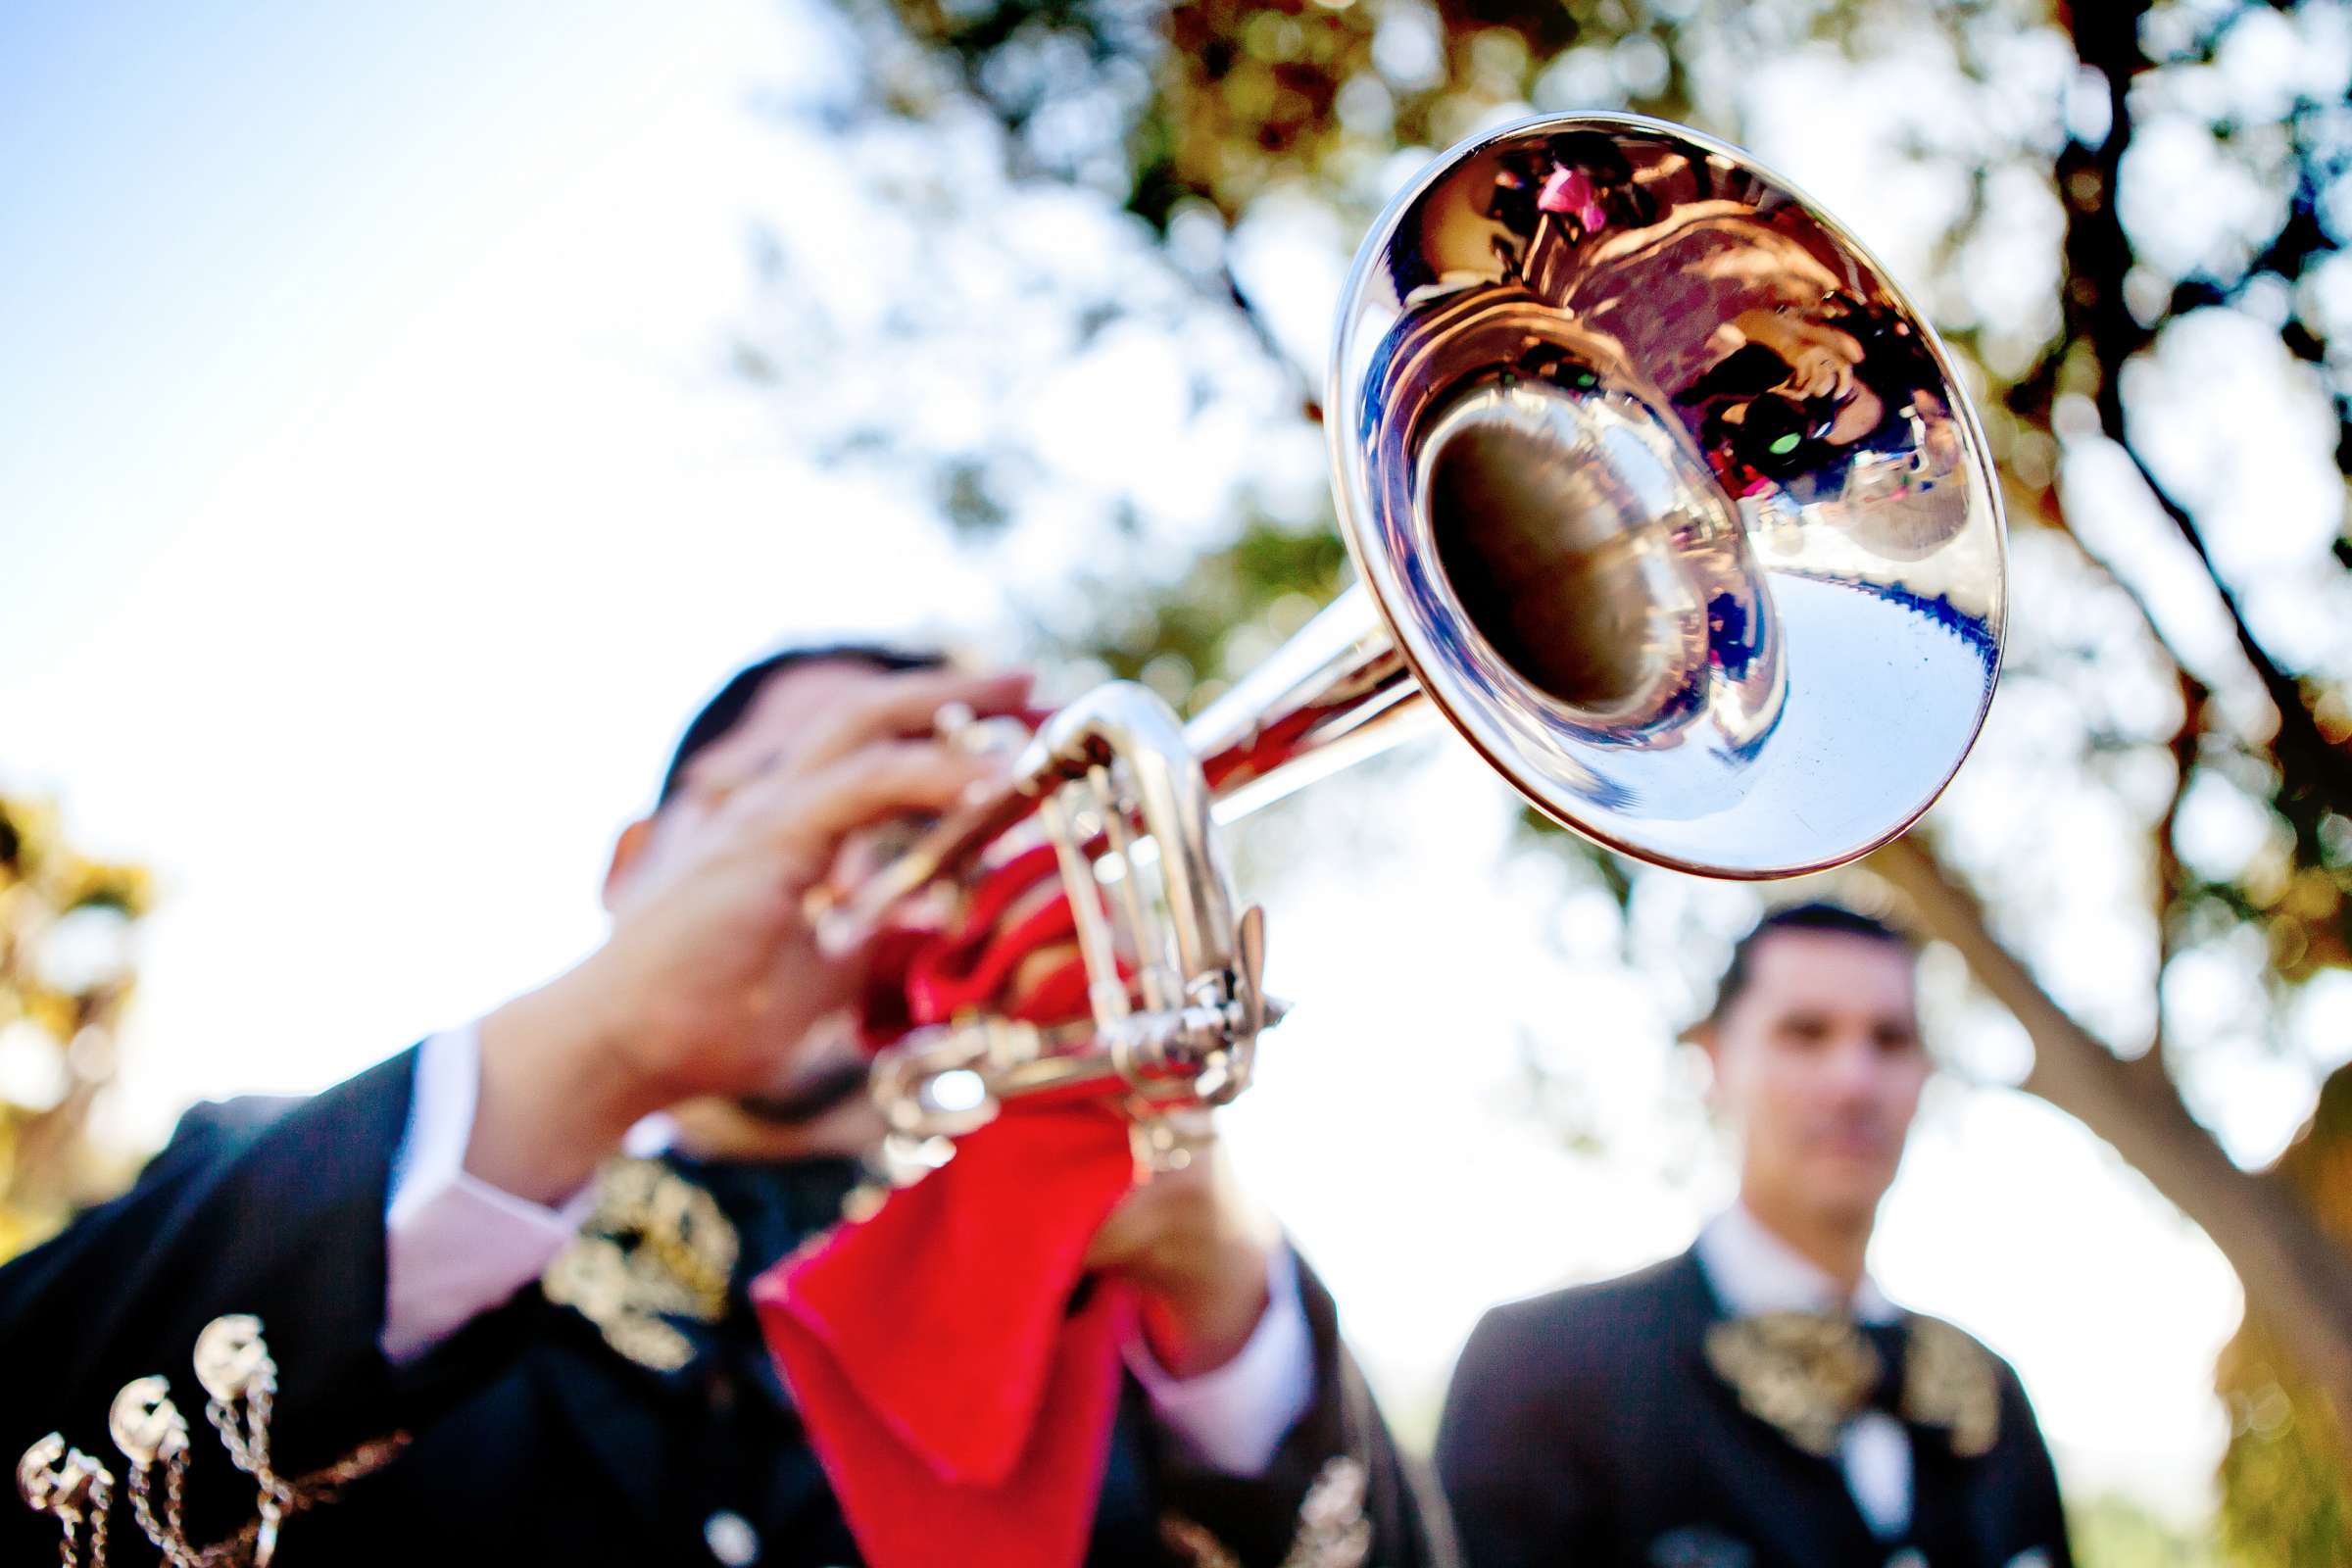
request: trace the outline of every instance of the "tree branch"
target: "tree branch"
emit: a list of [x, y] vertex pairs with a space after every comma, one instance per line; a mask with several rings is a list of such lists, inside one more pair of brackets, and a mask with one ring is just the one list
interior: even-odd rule
[[2168, 492], [2135, 447], [2118, 437], [2117, 444], [2131, 460], [2148, 491], [2197, 556], [2232, 624], [2239, 648], [2278, 712], [2279, 725], [2275, 744], [2291, 782], [2313, 789], [2333, 810], [2352, 815], [2352, 750], [2330, 743], [2322, 731], [2297, 678], [2282, 668], [2260, 644], [2247, 621], [2238, 598], [2219, 569], [2191, 514]]
[[2301, 1199], [2279, 1179], [2240, 1169], [2189, 1111], [2154, 1053], [2129, 1060], [2118, 1057], [2069, 1014], [2034, 978], [2022, 959], [1992, 934], [1980, 901], [1939, 864], [1914, 834], [1875, 853], [1870, 866], [1907, 898], [1924, 931], [1960, 951], [1978, 980], [2026, 1028], [2035, 1058], [2022, 1088], [2075, 1117], [2108, 1144], [2211, 1238], [2236, 1270], [2250, 1299], [2278, 1330], [2341, 1416], [2352, 1417], [2352, 1262], [2328, 1236]]
[[2094, 401], [2102, 432], [2130, 459], [2148, 492], [2196, 556], [2231, 623], [2239, 649], [2278, 714], [2276, 749], [2287, 777], [2287, 794], [2312, 794], [2335, 811], [2352, 814], [2352, 752], [2328, 742], [2296, 677], [2282, 668], [2256, 638], [2236, 593], [2220, 570], [2194, 514], [2166, 489], [2131, 437], [2123, 393], [2123, 368], [2153, 341], [2155, 330], [2140, 323], [2129, 308], [2124, 285], [2135, 257], [2116, 200], [2121, 169], [2135, 129], [2130, 103], [2132, 81], [2153, 68], [2138, 40], [2147, 2], [2072, 6], [2067, 16], [2080, 60], [2102, 73], [2108, 86], [2110, 129], [2099, 147], [2072, 142], [2057, 163], [2058, 192], [2067, 214], [2066, 342], [2087, 346], [2098, 372]]

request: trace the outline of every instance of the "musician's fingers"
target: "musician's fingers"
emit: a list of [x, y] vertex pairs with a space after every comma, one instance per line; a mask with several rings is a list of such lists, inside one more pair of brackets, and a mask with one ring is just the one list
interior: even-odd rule
[[980, 715], [1021, 710], [1032, 677], [1025, 672], [981, 676], [950, 670], [874, 671], [832, 698], [820, 713], [791, 707], [750, 714], [736, 731], [698, 757], [687, 774], [686, 793], [710, 804], [719, 803], [775, 771], [808, 772], [871, 739], [922, 736], [932, 730], [940, 709], [958, 702]]
[[941, 710], [957, 704], [980, 717], [1019, 711], [1026, 704], [1034, 678], [1027, 670], [981, 674], [953, 670], [921, 670], [890, 674], [843, 695], [822, 717], [815, 719], [785, 760], [786, 766], [798, 773], [812, 773], [873, 742], [929, 735]]
[[689, 767], [684, 783], [686, 795], [713, 804], [721, 802], [775, 767], [783, 756], [781, 748], [757, 749], [750, 746], [727, 746], [723, 744], [707, 749]]
[[1087, 1269], [1118, 1269], [1132, 1266], [1141, 1256], [1165, 1245], [1174, 1233], [1194, 1233], [1212, 1227], [1220, 1189], [1231, 1180], [1221, 1143], [1208, 1111], [1174, 1111], [1176, 1142], [1189, 1155], [1183, 1164], [1139, 1177], [1138, 1185], [1118, 1202], [1093, 1238], [1082, 1264]]
[[1159, 1233], [1162, 1221], [1154, 1206], [1145, 1201], [1142, 1189], [1123, 1200], [1097, 1230], [1081, 1261], [1083, 1271], [1116, 1270], [1132, 1262]]
[[753, 831], [787, 855], [794, 878], [811, 882], [829, 866], [846, 833], [900, 815], [943, 813], [957, 804], [971, 788], [1001, 778], [1005, 764], [999, 759], [969, 753], [942, 741], [875, 741], [810, 774], [777, 774], [744, 791], [729, 808], [743, 812]]

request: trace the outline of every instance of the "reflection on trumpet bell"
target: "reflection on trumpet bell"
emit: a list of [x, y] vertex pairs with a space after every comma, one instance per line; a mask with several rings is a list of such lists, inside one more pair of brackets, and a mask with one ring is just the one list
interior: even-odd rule
[[1771, 730], [1786, 693], [1780, 643], [1737, 520], [1685, 443], [1638, 398], [1598, 387], [1570, 390], [1545, 381], [1500, 376], [1456, 396], [1430, 423], [1411, 477], [1438, 560], [1466, 615], [1505, 663], [1560, 709], [1596, 746], [1677, 746], [1697, 717], [1712, 717], [1719, 744], [1743, 752]]

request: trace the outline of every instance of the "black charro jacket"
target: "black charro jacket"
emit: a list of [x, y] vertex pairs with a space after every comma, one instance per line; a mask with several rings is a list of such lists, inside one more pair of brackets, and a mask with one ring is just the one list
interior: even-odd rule
[[[385, 1302], [385, 1208], [391, 1163], [408, 1122], [416, 1053], [409, 1052], [310, 1100], [197, 1106], [131, 1191], [0, 1271], [0, 1459], [8, 1462], [51, 1429], [125, 1475], [105, 1426], [113, 1394], [131, 1377], [164, 1372], [195, 1433], [188, 1532], [201, 1544], [225, 1538], [254, 1515], [253, 1486], [229, 1466], [206, 1422], [188, 1357], [199, 1330], [223, 1312], [258, 1314], [279, 1372], [272, 1431], [279, 1473], [305, 1475], [397, 1430], [413, 1441], [394, 1462], [287, 1525], [275, 1561], [284, 1568], [535, 1562], [582, 1567], [740, 1561], [748, 1542], [762, 1568], [858, 1563], [856, 1546], [743, 1305], [743, 1284], [792, 1243], [790, 1211], [819, 1212], [840, 1173], [826, 1165], [712, 1168], [714, 1193], [781, 1192], [747, 1243], [724, 1320], [699, 1332], [696, 1358], [679, 1372], [657, 1372], [616, 1352], [588, 1320], [530, 1287], [416, 1362], [394, 1368], [378, 1350]], [[1329, 1295], [1300, 1271], [1316, 1359], [1316, 1396], [1263, 1477], [1239, 1479], [1197, 1470], [1160, 1439], [1138, 1388], [1122, 1403], [1087, 1558], [1090, 1568], [1186, 1562], [1168, 1548], [1162, 1523], [1171, 1512], [1198, 1523], [1242, 1564], [1272, 1568], [1290, 1553], [1304, 1494], [1337, 1457], [1363, 1466], [1372, 1565], [1443, 1568], [1451, 1561], [1440, 1505], [1426, 1508], [1340, 1338]], [[56, 1561], [56, 1523], [0, 1498], [0, 1565]], [[115, 1564], [155, 1561], [118, 1488], [111, 1532]]]
[[1998, 1430], [1989, 1452], [1963, 1458], [1935, 1428], [1913, 1427], [1913, 1523], [1900, 1539], [1875, 1538], [1833, 1460], [1811, 1455], [1746, 1408], [1705, 1356], [1706, 1332], [1726, 1315], [1692, 1251], [1629, 1276], [1506, 1305], [1488, 1314], [1469, 1339], [1456, 1369], [1438, 1438], [1438, 1463], [1469, 1568], [2071, 1568], [2053, 1466], [2014, 1370], [1984, 1349], [1999, 1400]]

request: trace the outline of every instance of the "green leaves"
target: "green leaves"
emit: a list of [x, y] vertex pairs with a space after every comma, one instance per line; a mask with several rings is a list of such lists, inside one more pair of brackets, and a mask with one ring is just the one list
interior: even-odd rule
[[78, 1203], [104, 1195], [127, 1172], [123, 1159], [90, 1144], [84, 1126], [93, 1099], [114, 1073], [114, 1032], [131, 993], [130, 926], [153, 903], [152, 879], [143, 867], [89, 858], [66, 842], [54, 807], [0, 796], [0, 1261], [47, 1238]]

